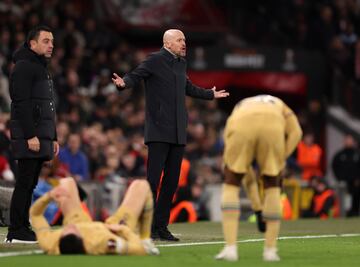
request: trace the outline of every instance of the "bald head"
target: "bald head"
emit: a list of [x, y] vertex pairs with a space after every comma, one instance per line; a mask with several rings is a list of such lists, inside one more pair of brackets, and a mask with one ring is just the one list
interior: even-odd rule
[[177, 29], [170, 29], [166, 31], [165, 30], [163, 37], [163, 41], [165, 45], [165, 42], [168, 42], [175, 39], [177, 36], [182, 35], [184, 38], [184, 36], [183, 32]]
[[163, 43], [164, 47], [171, 51], [173, 53], [178, 56], [183, 57], [186, 55], [186, 40], [184, 35], [182, 31], [175, 29], [170, 29], [166, 31], [165, 32], [163, 36]]

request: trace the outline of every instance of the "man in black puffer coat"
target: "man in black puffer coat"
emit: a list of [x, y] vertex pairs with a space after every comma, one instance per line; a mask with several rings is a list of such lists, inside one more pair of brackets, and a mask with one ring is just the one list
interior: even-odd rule
[[51, 57], [53, 49], [53, 35], [50, 29], [45, 26], [38, 26], [29, 32], [26, 43], [15, 52], [13, 59], [15, 65], [10, 78], [11, 114], [10, 126], [11, 140], [11, 147], [14, 158], [18, 160], [18, 173], [14, 191], [11, 202], [10, 213], [10, 224], [5, 242], [20, 242], [25, 243], [37, 241], [34, 233], [29, 227], [29, 210], [31, 203], [33, 190], [37, 184], [39, 175], [43, 162], [50, 160], [58, 153], [59, 147], [57, 142], [55, 118], [56, 112], [55, 108], [53, 83], [47, 68], [47, 62]]

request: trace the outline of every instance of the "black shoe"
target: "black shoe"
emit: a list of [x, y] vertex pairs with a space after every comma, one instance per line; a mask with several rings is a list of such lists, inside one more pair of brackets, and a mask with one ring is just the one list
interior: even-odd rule
[[265, 231], [266, 233], [266, 222], [263, 220], [262, 211], [256, 211], [255, 213], [256, 217], [257, 225], [259, 231], [264, 233]]
[[11, 231], [9, 231], [6, 238], [4, 242], [7, 243], [17, 243], [32, 244], [37, 243], [36, 235], [35, 234], [31, 229], [23, 227], [17, 230]]
[[179, 241], [179, 238], [176, 237], [172, 235], [172, 234], [168, 229], [167, 227], [162, 227], [164, 228], [159, 228], [158, 231], [157, 231], [160, 238], [160, 240], [165, 241], [177, 241], [175, 242]]

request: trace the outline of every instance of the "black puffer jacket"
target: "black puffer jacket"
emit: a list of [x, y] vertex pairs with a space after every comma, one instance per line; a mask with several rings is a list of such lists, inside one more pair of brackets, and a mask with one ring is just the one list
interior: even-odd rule
[[[11, 107], [11, 119], [10, 123], [11, 141], [11, 148], [16, 159], [33, 158], [41, 158], [47, 160], [52, 159], [53, 155], [53, 141], [57, 139], [56, 134], [56, 126], [55, 122], [56, 112], [54, 98], [53, 82], [47, 69], [47, 62], [44, 56], [39, 56], [25, 44], [15, 52], [13, 59], [15, 66], [10, 78], [10, 94], [12, 102]], [[27, 140], [36, 136], [40, 139], [40, 152], [34, 152], [28, 149]]]

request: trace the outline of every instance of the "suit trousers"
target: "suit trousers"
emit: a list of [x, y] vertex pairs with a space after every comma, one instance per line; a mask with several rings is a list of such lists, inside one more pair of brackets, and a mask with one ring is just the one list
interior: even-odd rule
[[[170, 215], [170, 210], [172, 206], [172, 200], [177, 188], [179, 179], [181, 164], [184, 152], [185, 145], [181, 145], [161, 142], [152, 142], [147, 144], [148, 148], [147, 176], [154, 198], [154, 208], [153, 229], [167, 227]], [[162, 181], [159, 189], [159, 184], [162, 173], [163, 171]]]
[[31, 204], [33, 191], [36, 186], [38, 182], [39, 175], [44, 161], [43, 159], [19, 159], [18, 162], [18, 176], [17, 176], [14, 190], [11, 201], [10, 212], [10, 224], [9, 231], [15, 231], [23, 227], [29, 227], [29, 211]]

